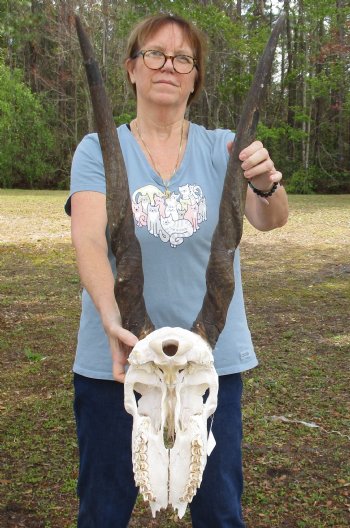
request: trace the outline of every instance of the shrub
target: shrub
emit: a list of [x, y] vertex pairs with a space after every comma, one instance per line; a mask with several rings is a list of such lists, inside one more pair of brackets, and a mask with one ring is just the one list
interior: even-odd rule
[[329, 194], [350, 193], [350, 182], [349, 173], [338, 173], [334, 172], [330, 174], [322, 170], [316, 166], [312, 166], [308, 169], [300, 169], [294, 172], [291, 177], [287, 180], [286, 187], [287, 192], [294, 194], [310, 194], [314, 193]]
[[286, 189], [288, 193], [295, 194], [310, 194], [314, 193], [316, 189], [315, 172], [314, 167], [308, 170], [304, 169], [300, 169], [294, 172], [287, 182]]
[[49, 162], [50, 156], [53, 151], [53, 136], [48, 125], [45, 112], [40, 102], [40, 98], [31, 92], [21, 79], [20, 74], [16, 71], [12, 71], [0, 62], [0, 186], [7, 188], [18, 187], [33, 188], [37, 187], [53, 172]]

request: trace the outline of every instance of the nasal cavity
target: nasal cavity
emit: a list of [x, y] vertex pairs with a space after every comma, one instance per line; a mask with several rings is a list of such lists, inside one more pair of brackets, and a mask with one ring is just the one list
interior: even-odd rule
[[175, 340], [167, 340], [162, 343], [162, 347], [164, 354], [170, 357], [175, 356], [178, 350], [179, 344], [179, 342]]

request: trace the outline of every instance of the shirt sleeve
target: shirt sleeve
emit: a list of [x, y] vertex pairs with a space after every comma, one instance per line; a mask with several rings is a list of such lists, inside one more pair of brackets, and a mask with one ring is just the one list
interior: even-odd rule
[[105, 174], [101, 150], [97, 134], [90, 134], [85, 136], [78, 146], [73, 157], [71, 169], [70, 189], [70, 193], [65, 205], [65, 211], [69, 216], [71, 213], [71, 197], [74, 193], [82, 191], [93, 191], [105, 194], [106, 190]]
[[213, 146], [212, 158], [214, 167], [215, 167], [219, 174], [226, 173], [227, 164], [229, 157], [229, 153], [227, 147], [227, 145], [229, 142], [234, 140], [235, 135], [232, 131], [224, 129], [217, 129], [215, 132], [215, 140]]

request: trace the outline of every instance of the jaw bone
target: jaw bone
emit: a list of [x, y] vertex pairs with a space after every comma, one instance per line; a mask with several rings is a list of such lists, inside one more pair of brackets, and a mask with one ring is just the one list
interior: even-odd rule
[[[125, 408], [133, 417], [132, 451], [135, 480], [145, 500], [149, 501], [153, 516], [162, 508], [166, 508], [170, 504], [177, 510], [180, 518], [184, 515], [187, 504], [191, 501], [200, 485], [207, 458], [207, 419], [215, 411], [217, 403], [218, 379], [213, 364], [213, 358], [210, 346], [198, 335], [184, 329], [166, 327], [155, 331], [137, 343], [129, 357], [130, 364], [125, 381]], [[173, 443], [171, 448], [166, 447], [164, 441], [165, 433]], [[209, 394], [204, 404], [203, 397], [208, 389]], [[136, 401], [135, 392], [142, 396]]]

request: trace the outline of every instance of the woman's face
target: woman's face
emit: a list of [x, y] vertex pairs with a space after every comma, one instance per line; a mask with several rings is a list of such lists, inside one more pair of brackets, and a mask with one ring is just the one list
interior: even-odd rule
[[[158, 70], [150, 70], [144, 63], [141, 55], [136, 58], [127, 60], [127, 68], [131, 82], [135, 84], [138, 103], [155, 103], [162, 106], [177, 106], [185, 110], [188, 98], [194, 88], [197, 72], [196, 67], [188, 74], [181, 74], [176, 72], [173, 67], [171, 60], [168, 59], [162, 68]], [[175, 23], [168, 23], [161, 28], [151, 36], [147, 40], [142, 47], [142, 51], [149, 50], [158, 50], [168, 55], [174, 56], [180, 54], [194, 56], [193, 50], [185, 37], [181, 28]]]

